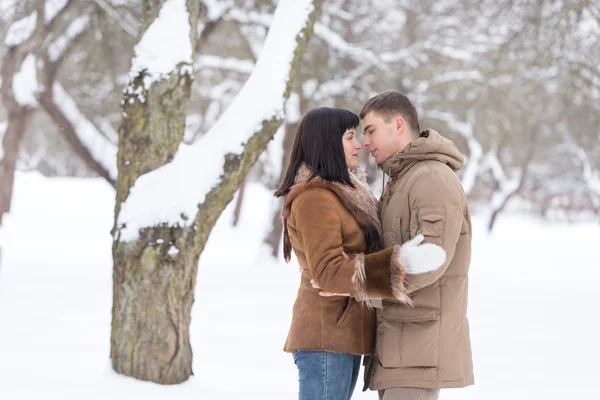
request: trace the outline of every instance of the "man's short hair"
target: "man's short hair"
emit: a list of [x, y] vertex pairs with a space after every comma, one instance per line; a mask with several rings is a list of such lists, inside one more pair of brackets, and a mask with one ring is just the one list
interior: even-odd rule
[[388, 91], [377, 95], [368, 100], [360, 112], [360, 119], [364, 119], [365, 115], [371, 112], [375, 112], [381, 114], [386, 121], [388, 122], [398, 114], [400, 114], [416, 135], [419, 135], [420, 130], [417, 110], [410, 100], [403, 94], [397, 91]]

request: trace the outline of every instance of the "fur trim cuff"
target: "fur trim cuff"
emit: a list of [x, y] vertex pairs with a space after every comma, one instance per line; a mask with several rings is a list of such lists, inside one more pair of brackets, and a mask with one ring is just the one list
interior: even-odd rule
[[401, 263], [401, 246], [396, 244], [393, 248], [390, 263], [391, 283], [392, 293], [395, 299], [402, 303], [412, 305], [412, 300], [409, 295], [407, 288], [406, 273], [405, 269]]
[[365, 268], [364, 254], [361, 253], [354, 256], [355, 270], [354, 274], [352, 277], [352, 282], [356, 288], [356, 292], [352, 295], [357, 301], [362, 302], [367, 302], [368, 305], [370, 305], [368, 292], [367, 287], [367, 282]]

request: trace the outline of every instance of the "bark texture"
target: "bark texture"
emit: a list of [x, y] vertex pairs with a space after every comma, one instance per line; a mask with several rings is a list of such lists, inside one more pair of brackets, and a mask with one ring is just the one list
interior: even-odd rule
[[[138, 177], [163, 165], [171, 160], [183, 138], [186, 112], [192, 85], [191, 67], [183, 69], [181, 64], [167, 78], [154, 83], [148, 89], [144, 85], [144, 73], [139, 74], [124, 91], [122, 106], [124, 116], [119, 131], [118, 171], [113, 250], [113, 303], [111, 341], [111, 357], [113, 369], [119, 373], [143, 380], [164, 384], [176, 384], [187, 380], [192, 373], [192, 352], [189, 339], [189, 327], [198, 256], [193, 251], [193, 232], [178, 227], [156, 226], [145, 229], [138, 240], [131, 242], [120, 242], [116, 225], [121, 204], [127, 198], [130, 188]], [[144, 28], [148, 28], [156, 17], [164, 1], [146, 0]], [[195, 43], [199, 1], [187, 0], [187, 6], [190, 17], [191, 41]]]

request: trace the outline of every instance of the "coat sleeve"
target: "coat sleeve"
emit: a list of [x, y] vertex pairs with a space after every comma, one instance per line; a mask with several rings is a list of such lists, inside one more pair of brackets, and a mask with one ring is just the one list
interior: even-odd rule
[[404, 299], [395, 297], [392, 288], [391, 279], [395, 278], [404, 286], [404, 276], [399, 276], [391, 272], [391, 260], [394, 253], [393, 248], [383, 250], [369, 255], [359, 254], [350, 254], [348, 258], [344, 257], [343, 248], [341, 219], [336, 207], [326, 193], [316, 191], [296, 199], [292, 211], [295, 215], [295, 230], [308, 264], [308, 268], [313, 278], [324, 291], [336, 293], [353, 293], [358, 300], [365, 300], [371, 297], [380, 297], [400, 300]]
[[406, 290], [411, 293], [428, 286], [440, 279], [452, 261], [461, 232], [466, 204], [464, 193], [458, 181], [451, 180], [439, 173], [427, 172], [417, 179], [409, 193], [409, 197], [411, 216], [411, 232], [413, 237], [419, 234], [423, 234], [425, 238], [425, 243], [432, 243], [442, 247], [446, 254], [446, 262], [438, 269], [428, 273], [416, 275], [407, 275], [408, 285]]
[[318, 190], [298, 197], [292, 206], [292, 212], [295, 218], [295, 230], [306, 259], [308, 268], [313, 278], [323, 290], [336, 293], [353, 293], [356, 288], [353, 279], [362, 257], [357, 256], [352, 259], [347, 259], [343, 255], [341, 224], [341, 219], [337, 209], [332, 201], [325, 192]]
[[395, 246], [364, 256], [365, 272], [365, 284], [359, 292], [358, 300], [363, 292], [369, 297], [373, 297], [387, 299], [392, 299], [404, 303], [411, 304], [411, 300], [407, 288], [408, 283], [406, 272], [400, 262], [400, 245]]

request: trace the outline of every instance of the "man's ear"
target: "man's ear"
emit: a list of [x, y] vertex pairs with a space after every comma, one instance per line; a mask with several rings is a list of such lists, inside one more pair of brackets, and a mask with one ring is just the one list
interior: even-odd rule
[[395, 129], [396, 127], [396, 131], [400, 136], [405, 130], [405, 122], [402, 116], [397, 116], [395, 119], [395, 125], [396, 123]]

